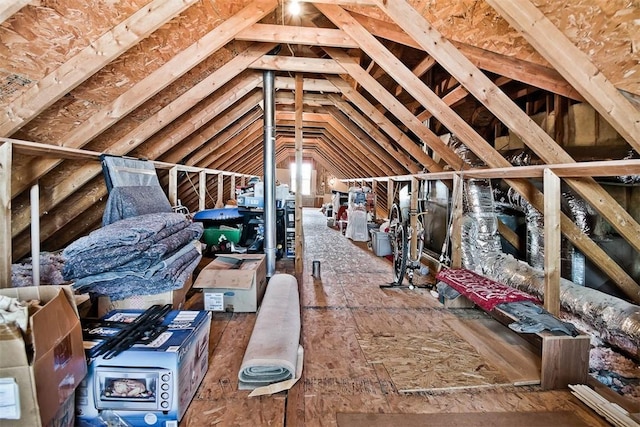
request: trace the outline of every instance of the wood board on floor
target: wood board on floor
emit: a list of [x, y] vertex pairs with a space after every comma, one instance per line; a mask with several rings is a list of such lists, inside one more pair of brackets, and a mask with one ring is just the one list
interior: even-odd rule
[[474, 347], [451, 330], [449, 331], [380, 333], [376, 334], [358, 334], [358, 341], [369, 363], [382, 363], [388, 372], [397, 390], [401, 392], [434, 391], [445, 389], [477, 388], [511, 384], [506, 376], [496, 367], [492, 365], [476, 351]]
[[585, 421], [570, 411], [543, 411], [539, 412], [496, 412], [474, 413], [445, 413], [419, 414], [341, 413], [337, 413], [337, 427], [389, 427], [393, 426], [414, 427], [425, 427], [429, 426], [440, 427], [511, 427], [515, 426], [528, 427], [581, 427], [585, 425]]
[[485, 317], [473, 319], [464, 319], [456, 318], [447, 320], [446, 323], [468, 342], [487, 360], [495, 366], [499, 366], [510, 382], [516, 385], [529, 385], [540, 384], [541, 374], [541, 360], [537, 351], [525, 340], [516, 333], [493, 319]]

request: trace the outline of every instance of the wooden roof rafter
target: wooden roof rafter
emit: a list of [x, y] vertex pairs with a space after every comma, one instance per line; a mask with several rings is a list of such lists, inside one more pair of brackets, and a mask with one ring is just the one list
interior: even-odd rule
[[[379, 0], [375, 0], [380, 8], [394, 20], [404, 22], [404, 29], [446, 69], [501, 121], [515, 133], [544, 161], [549, 164], [558, 163], [569, 163], [573, 160], [553, 139], [519, 108], [488, 78], [472, 63], [452, 45], [442, 40], [442, 36], [431, 26], [424, 22], [424, 18], [408, 5], [397, 2], [384, 4]], [[587, 178], [578, 180], [569, 178], [564, 181], [607, 220], [615, 230], [628, 241], [631, 246], [640, 251], [640, 240], [636, 238], [640, 233], [640, 225], [618, 204], [616, 200], [592, 179]], [[486, 147], [481, 148], [473, 146], [479, 141], [468, 140], [468, 135], [457, 133], [464, 143], [478, 156], [492, 156], [501, 163], [507, 162], [489, 146], [489, 152]], [[497, 162], [484, 160], [490, 167], [498, 167]]]
[[198, 0], [185, 0], [178, 2], [167, 2], [163, 0], [153, 0], [148, 6], [139, 10], [109, 31], [91, 43], [70, 59], [44, 77], [40, 79], [37, 85], [33, 85], [0, 112], [0, 136], [10, 136], [48, 107], [87, 79], [114, 59], [195, 3]]
[[0, 5], [0, 23], [5, 21], [18, 12], [24, 7], [34, 0], [4, 0]]

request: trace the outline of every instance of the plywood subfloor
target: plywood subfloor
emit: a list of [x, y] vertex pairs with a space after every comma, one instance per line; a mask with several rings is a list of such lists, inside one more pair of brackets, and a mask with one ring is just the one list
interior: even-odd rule
[[[381, 289], [380, 285], [391, 281], [391, 264], [327, 226], [325, 219], [317, 209], [305, 209], [303, 218], [305, 238], [304, 271], [299, 280], [301, 301], [302, 341], [305, 351], [303, 378], [290, 390], [273, 396], [249, 398], [248, 392], [237, 389], [237, 373], [255, 321], [255, 314], [215, 313], [212, 322], [209, 370], [180, 427], [223, 426], [262, 426], [291, 427], [338, 426], [338, 413], [379, 414], [508, 413], [551, 411], [568, 411], [579, 417], [585, 426], [604, 426], [608, 425], [567, 391], [543, 391], [536, 385], [531, 385], [539, 371], [539, 360], [513, 332], [500, 329], [501, 325], [478, 310], [447, 310], [425, 289]], [[491, 365], [511, 386], [454, 388], [446, 379], [438, 390], [409, 393], [402, 392], [386, 365], [369, 358], [363, 337], [402, 337], [409, 340], [389, 348], [389, 352], [401, 352], [410, 344], [422, 348], [431, 337], [451, 337], [451, 330], [456, 332], [456, 345], [464, 345], [464, 354], [451, 354], [455, 359], [446, 362], [452, 373], [460, 370], [456, 360], [475, 355], [479, 363]], [[281, 260], [276, 265], [277, 272], [293, 272], [291, 261]], [[321, 261], [321, 279], [311, 277], [312, 260]], [[420, 377], [421, 373], [406, 367], [403, 373], [407, 381]], [[197, 293], [190, 301], [194, 309], [202, 306], [201, 296]]]
[[358, 341], [369, 363], [378, 363], [383, 365], [388, 372], [395, 386], [400, 392], [423, 391], [437, 391], [443, 389], [475, 388], [510, 384], [506, 375], [496, 366], [483, 357], [466, 341], [451, 330], [442, 332], [430, 333], [422, 332], [400, 333], [360, 334]]

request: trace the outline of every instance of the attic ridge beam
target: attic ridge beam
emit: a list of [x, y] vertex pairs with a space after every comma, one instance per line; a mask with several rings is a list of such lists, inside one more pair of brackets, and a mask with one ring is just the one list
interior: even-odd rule
[[345, 70], [333, 60], [318, 58], [286, 57], [271, 55], [264, 55], [252, 63], [249, 68], [260, 70], [270, 70], [296, 72], [303, 72], [316, 73], [320, 71], [327, 74], [346, 74]]
[[83, 49], [73, 57], [32, 86], [0, 112], [0, 136], [10, 136], [51, 105], [120, 55], [196, 2], [197, 0], [168, 1], [164, 0], [156, 0], [137, 11], [132, 15]]
[[517, 30], [518, 30], [537, 51], [558, 70], [562, 76], [574, 86], [584, 97], [616, 130], [635, 150], [640, 152], [640, 113], [614, 86], [589, 59], [587, 55], [579, 49], [537, 8], [529, 0], [521, 0], [517, 2], [510, 0], [486, 0], [489, 4]]
[[[383, 0], [375, 0], [379, 7], [394, 21], [403, 23], [403, 28], [455, 78], [500, 120], [525, 142], [542, 160], [549, 164], [574, 162], [573, 158], [562, 149], [556, 142], [510, 99], [486, 76], [450, 43], [406, 2], [387, 2]], [[610, 224], [631, 246], [640, 252], [640, 226], [629, 213], [620, 206], [617, 201], [591, 178], [567, 179], [566, 182], [583, 198], [607, 220]], [[491, 167], [502, 166], [487, 160], [487, 152], [479, 153], [477, 147], [470, 146], [473, 152], [479, 156]], [[500, 163], [507, 162], [489, 145], [488, 153], [494, 153], [501, 158]], [[458, 135], [466, 143], [462, 135]]]
[[16, 13], [25, 6], [33, 0], [4, 0], [0, 5], [0, 24], [6, 20]]
[[249, 27], [239, 32], [235, 35], [236, 40], [262, 42], [267, 42], [324, 46], [348, 48], [357, 48], [358, 44], [342, 31], [335, 29], [328, 29], [313, 27], [303, 27], [256, 23]]
[[[194, 66], [216, 51], [233, 38], [233, 32], [258, 20], [277, 6], [277, 2], [273, 0], [260, 0], [245, 8], [205, 35], [198, 41], [179, 53], [110, 103], [106, 105], [90, 118], [62, 138], [63, 145], [68, 147], [81, 148], [94, 138], [187, 72]], [[29, 179], [36, 180], [55, 167], [59, 162], [49, 159], [40, 159], [33, 169], [37, 174]], [[13, 188], [13, 197], [26, 189], [24, 184]]]

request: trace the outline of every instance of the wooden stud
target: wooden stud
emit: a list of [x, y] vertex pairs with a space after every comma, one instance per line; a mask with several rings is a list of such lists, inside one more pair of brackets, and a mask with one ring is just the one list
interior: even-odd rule
[[171, 206], [178, 206], [178, 197], [177, 193], [178, 189], [178, 185], [177, 181], [178, 169], [176, 165], [169, 170], [169, 183], [168, 196]]
[[201, 171], [199, 174], [199, 192], [198, 196], [199, 204], [199, 210], [202, 211], [206, 209], [206, 187], [207, 175], [205, 171]]
[[544, 296], [544, 305], [545, 309], [556, 316], [560, 314], [560, 296], [561, 232], [560, 227], [561, 197], [560, 178], [548, 169], [544, 169], [544, 176], [544, 267], [545, 273]]
[[0, 288], [4, 288], [11, 287], [12, 242], [11, 233], [11, 189], [12, 155], [12, 143], [8, 142], [4, 142], [0, 144]]
[[219, 173], [217, 177], [217, 200], [215, 206], [215, 208], [221, 208], [223, 207], [225, 203], [223, 199], [224, 199], [224, 175], [223, 173]]
[[451, 268], [462, 268], [462, 232], [463, 200], [463, 188], [464, 182], [463, 178], [458, 175], [454, 175], [452, 195], [452, 204], [451, 221], [449, 233], [450, 233], [451, 255]]
[[0, 5], [0, 24], [6, 20], [16, 13], [25, 6], [33, 0], [4, 0]]

